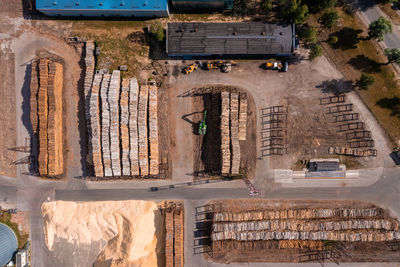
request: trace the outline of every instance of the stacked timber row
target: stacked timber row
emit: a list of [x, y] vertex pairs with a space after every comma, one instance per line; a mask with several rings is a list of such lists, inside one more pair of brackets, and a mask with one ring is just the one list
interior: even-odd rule
[[222, 174], [227, 174], [238, 175], [240, 170], [240, 161], [241, 159], [240, 144], [239, 140], [246, 140], [247, 108], [247, 99], [245, 94], [241, 94], [240, 99], [238, 93], [221, 92], [221, 140], [222, 168], [221, 170]]
[[222, 164], [222, 168], [221, 170], [222, 174], [229, 174], [230, 172], [231, 155], [230, 146], [230, 141], [229, 118], [230, 113], [229, 108], [229, 103], [230, 101], [229, 96], [229, 92], [221, 92], [221, 144]]
[[166, 267], [184, 267], [184, 212], [182, 206], [166, 209], [165, 215], [166, 237], [165, 251], [166, 261]]
[[30, 116], [34, 133], [38, 138], [38, 170], [40, 175], [47, 176], [55, 176], [63, 174], [63, 158], [62, 143], [63, 137], [62, 108], [63, 68], [61, 64], [52, 61], [48, 59], [42, 59], [37, 62], [33, 62], [32, 66], [31, 81], [31, 112]]
[[237, 213], [223, 212], [214, 214], [214, 218], [211, 237], [213, 241], [219, 241], [230, 240], [237, 241], [282, 240], [303, 240], [316, 241], [320, 240], [347, 241], [353, 242], [358, 241], [376, 242], [387, 241], [400, 240], [399, 221], [394, 218], [385, 218], [382, 216], [383, 212], [379, 208], [361, 209], [350, 209], [341, 208], [337, 209], [304, 209], [300, 210], [292, 209], [281, 211], [253, 211], [245, 213]]
[[247, 122], [247, 97], [245, 93], [241, 93], [243, 94], [240, 94], [240, 98], [239, 117], [239, 140], [243, 141], [246, 140]]
[[[93, 41], [87, 41], [85, 44], [85, 68], [84, 91], [84, 100], [86, 120], [86, 126], [89, 132], [91, 131], [90, 112], [90, 105], [91, 95], [90, 97], [92, 83], [93, 79], [95, 66], [95, 62], [94, 53], [95, 45]], [[93, 159], [91, 154], [92, 152], [91, 148], [92, 144], [91, 135], [89, 135], [87, 139], [88, 141], [88, 151], [89, 159]]]
[[90, 107], [90, 111], [91, 131], [89, 132], [92, 142], [92, 149], [93, 163], [96, 177], [102, 177], [155, 176], [159, 174], [158, 132], [157, 109], [157, 86], [143, 86], [139, 87], [136, 79], [123, 79], [121, 84], [120, 71], [114, 70], [112, 75], [106, 74], [96, 74], [92, 84]]

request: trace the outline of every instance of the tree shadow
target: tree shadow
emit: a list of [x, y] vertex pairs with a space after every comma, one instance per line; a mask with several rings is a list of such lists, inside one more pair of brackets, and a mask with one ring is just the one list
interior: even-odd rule
[[336, 80], [338, 79], [334, 79], [325, 81], [315, 87], [321, 89], [322, 92], [327, 93], [332, 93], [336, 95], [349, 92], [354, 90], [354, 86], [353, 86], [352, 82], [344, 79]]
[[358, 36], [363, 31], [359, 29], [348, 28], [350, 27], [344, 27], [344, 28], [332, 34], [330, 34], [338, 37], [338, 42], [335, 42], [337, 43], [330, 45], [335, 49], [339, 49], [344, 50], [353, 49], [357, 48], [357, 44], [359, 43], [360, 39]]
[[381, 64], [371, 59], [364, 55], [358, 55], [355, 57], [350, 59], [348, 62], [351, 66], [357, 70], [359, 70], [366, 73], [377, 73], [381, 71]]
[[400, 99], [399, 97], [395, 97], [389, 98], [385, 97], [376, 102], [377, 105], [382, 108], [389, 109], [391, 112], [390, 116], [395, 116], [399, 118], [400, 118]]

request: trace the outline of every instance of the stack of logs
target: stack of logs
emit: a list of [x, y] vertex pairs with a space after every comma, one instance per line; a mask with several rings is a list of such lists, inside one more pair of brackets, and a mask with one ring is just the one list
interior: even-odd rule
[[211, 239], [215, 241], [231, 240], [238, 241], [285, 240], [307, 240], [316, 241], [320, 240], [347, 241], [353, 242], [358, 241], [376, 242], [398, 240], [400, 239], [399, 222], [396, 218], [384, 218], [382, 209], [376, 208], [364, 208], [356, 209], [338, 208], [336, 209], [292, 209], [277, 211], [254, 211], [234, 213], [230, 212], [219, 212], [214, 214]]
[[[85, 68], [84, 91], [85, 111], [86, 119], [86, 125], [89, 132], [90, 132], [91, 124], [89, 114], [90, 114], [91, 88], [93, 80], [93, 76], [95, 67], [95, 62], [94, 53], [95, 45], [93, 41], [87, 41], [85, 44]], [[92, 148], [91, 150], [92, 142], [91, 137], [89, 134], [88, 141], [88, 158], [92, 160]]]
[[166, 238], [165, 250], [166, 262], [166, 267], [184, 267], [184, 212], [182, 206], [176, 206], [174, 205], [165, 209], [165, 216]]
[[240, 166], [240, 145], [239, 140], [246, 140], [247, 110], [247, 99], [245, 94], [241, 94], [239, 100], [239, 94], [237, 93], [221, 92], [221, 144], [222, 164], [221, 170], [222, 174], [230, 174], [235, 175], [239, 174]]
[[30, 117], [35, 137], [39, 140], [38, 148], [38, 170], [40, 175], [47, 176], [55, 176], [63, 174], [63, 153], [62, 149], [63, 143], [62, 104], [63, 72], [63, 66], [59, 63], [53, 61], [49, 59], [40, 59], [39, 62], [32, 62], [31, 85], [30, 83], [31, 93], [30, 102], [31, 112]]
[[92, 152], [94, 169], [96, 177], [147, 176], [155, 176], [159, 174], [158, 134], [157, 109], [157, 87], [152, 85], [139, 86], [136, 78], [128, 79], [123, 79], [121, 84], [120, 71], [116, 70], [111, 75], [107, 74], [96, 74], [94, 77], [92, 87], [90, 94], [90, 119], [91, 125], [89, 134], [92, 141]]

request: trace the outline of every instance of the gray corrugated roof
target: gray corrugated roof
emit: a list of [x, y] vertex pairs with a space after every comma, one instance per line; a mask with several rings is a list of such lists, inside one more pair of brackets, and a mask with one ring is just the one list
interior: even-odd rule
[[12, 257], [14, 253], [17, 249], [17, 245], [18, 245], [16, 236], [12, 229], [10, 228], [6, 225], [2, 223], [0, 223], [0, 266], [6, 265], [12, 258]]
[[260, 54], [290, 54], [293, 50], [293, 34], [292, 25], [283, 26], [274, 24], [251, 22], [244, 22], [242, 23], [168, 23], [167, 32], [167, 53], [170, 55], [199, 55], [222, 54], [245, 54], [249, 55]]

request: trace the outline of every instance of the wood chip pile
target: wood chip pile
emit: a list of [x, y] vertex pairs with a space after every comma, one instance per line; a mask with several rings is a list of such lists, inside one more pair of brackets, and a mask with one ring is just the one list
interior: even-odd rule
[[90, 115], [91, 129], [90, 134], [92, 142], [92, 149], [93, 163], [96, 177], [104, 177], [155, 176], [159, 174], [158, 136], [157, 106], [158, 104], [157, 97], [157, 86], [141, 86], [140, 89], [136, 79], [123, 79], [121, 84], [120, 71], [116, 70], [111, 75], [107, 74], [96, 74], [92, 84], [90, 107], [89, 111]]
[[221, 142], [222, 166], [221, 170], [222, 174], [230, 174], [235, 175], [239, 174], [240, 168], [240, 161], [241, 157], [239, 140], [246, 140], [247, 111], [247, 99], [245, 94], [241, 94], [240, 98], [238, 93], [221, 92]]
[[178, 206], [173, 208], [167, 209], [165, 213], [166, 237], [166, 247], [165, 251], [166, 261], [166, 267], [184, 267], [184, 212], [182, 207]]
[[214, 214], [214, 219], [211, 237], [213, 241], [233, 240], [240, 241], [279, 240], [310, 240], [315, 241], [322, 240], [345, 241], [363, 241], [374, 242], [400, 240], [399, 221], [393, 218], [382, 218], [383, 211], [378, 208], [362, 208], [358, 209], [350, 208], [338, 208], [336, 209], [293, 209], [273, 211], [253, 211], [236, 213], [228, 212], [219, 212]]
[[31, 112], [30, 116], [34, 133], [38, 138], [39, 142], [38, 161], [39, 174], [45, 176], [55, 176], [63, 174], [63, 136], [62, 111], [63, 67], [60, 63], [54, 62], [48, 59], [40, 59], [39, 63], [34, 61], [32, 65], [31, 82], [31, 98], [30, 100]]

